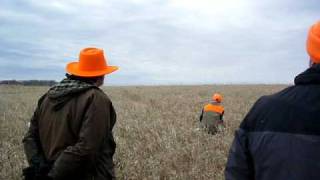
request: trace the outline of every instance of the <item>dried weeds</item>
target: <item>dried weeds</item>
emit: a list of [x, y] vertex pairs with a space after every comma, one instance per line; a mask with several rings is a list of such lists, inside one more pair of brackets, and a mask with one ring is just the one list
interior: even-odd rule
[[[114, 130], [117, 146], [115, 157], [116, 169], [118, 179], [184, 179], [211, 179], [220, 180], [225, 178], [223, 173], [230, 145], [232, 141], [234, 132], [256, 99], [262, 95], [268, 95], [285, 87], [283, 86], [275, 86], [259, 85], [255, 86], [235, 85], [226, 85], [222, 86], [170, 86], [148, 87], [109, 87], [103, 89], [112, 100], [118, 115], [118, 120]], [[38, 99], [48, 88], [41, 87], [1, 86], [0, 91], [0, 179], [21, 179], [21, 169], [27, 166], [23, 151], [21, 140], [27, 129], [27, 124], [32, 114]], [[198, 119], [202, 107], [208, 100], [213, 92], [219, 92], [224, 95], [225, 117], [227, 127], [224, 133], [213, 136], [205, 133], [198, 128]]]

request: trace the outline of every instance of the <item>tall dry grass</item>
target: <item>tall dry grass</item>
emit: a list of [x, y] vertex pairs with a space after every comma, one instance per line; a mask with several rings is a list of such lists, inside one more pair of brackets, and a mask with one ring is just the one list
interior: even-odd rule
[[[116, 169], [118, 179], [210, 179], [219, 180], [224, 179], [223, 171], [227, 158], [229, 147], [232, 141], [234, 132], [249, 109], [259, 96], [269, 94], [284, 88], [284, 86], [276, 86], [258, 85], [254, 86], [236, 85], [225, 85], [223, 86], [169, 86], [147, 87], [108, 87], [104, 89], [113, 102], [118, 115], [118, 119], [114, 131], [117, 144], [117, 148], [115, 157]], [[42, 87], [0, 86], [0, 179], [20, 179], [21, 169], [27, 165], [23, 152], [21, 140], [27, 129], [27, 124], [32, 114], [38, 99], [48, 88]], [[198, 129], [198, 118], [202, 107], [211, 96], [213, 92], [219, 92], [223, 94], [224, 98], [226, 130], [221, 134], [213, 136]]]

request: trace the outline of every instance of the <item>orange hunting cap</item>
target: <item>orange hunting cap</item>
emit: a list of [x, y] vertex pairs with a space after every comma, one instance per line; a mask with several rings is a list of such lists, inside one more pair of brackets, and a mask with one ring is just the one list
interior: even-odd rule
[[104, 53], [102, 49], [94, 48], [86, 48], [82, 50], [81, 49], [79, 56], [79, 62], [72, 62], [66, 65], [66, 71], [71, 74], [74, 75], [82, 77], [95, 77], [104, 75], [109, 74], [119, 69], [118, 68], [117, 66], [108, 66], [107, 61], [108, 60], [104, 57]]
[[320, 63], [320, 21], [319, 21], [310, 28], [307, 41], [307, 51], [310, 56], [312, 61], [315, 63]]
[[216, 93], [212, 96], [212, 100], [217, 102], [220, 103], [221, 103], [223, 99], [221, 94]]

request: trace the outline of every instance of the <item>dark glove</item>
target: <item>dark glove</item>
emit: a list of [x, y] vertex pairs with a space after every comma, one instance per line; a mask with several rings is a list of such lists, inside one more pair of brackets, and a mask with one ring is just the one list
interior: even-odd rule
[[48, 174], [51, 169], [53, 163], [47, 162], [41, 158], [35, 157], [31, 159], [31, 163], [30, 167], [24, 168], [22, 173], [24, 178], [22, 179], [27, 180], [51, 180], [52, 178], [48, 176]]
[[34, 180], [36, 175], [36, 171], [34, 167], [30, 166], [31, 167], [24, 168], [22, 173], [23, 177], [24, 180]]
[[41, 173], [41, 168], [40, 171], [34, 167], [32, 166], [29, 167], [23, 169], [23, 180], [52, 180], [54, 179], [50, 177], [44, 172], [47, 172], [47, 170], [43, 169]]
[[44, 176], [36, 176], [34, 180], [52, 180], [54, 179], [46, 175], [42, 175]]

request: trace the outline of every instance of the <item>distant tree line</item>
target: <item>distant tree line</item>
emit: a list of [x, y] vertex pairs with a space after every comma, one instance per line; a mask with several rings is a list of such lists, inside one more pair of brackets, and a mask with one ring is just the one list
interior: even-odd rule
[[52, 80], [2, 80], [1, 82], [0, 80], [0, 85], [15, 85], [32, 86], [51, 86], [57, 83], [56, 81]]

